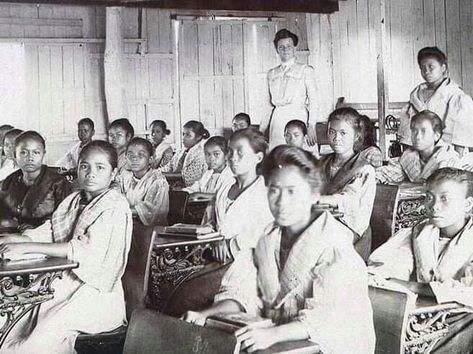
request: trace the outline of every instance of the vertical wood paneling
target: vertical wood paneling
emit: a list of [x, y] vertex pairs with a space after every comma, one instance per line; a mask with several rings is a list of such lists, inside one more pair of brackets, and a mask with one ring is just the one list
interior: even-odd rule
[[460, 4], [459, 0], [449, 0], [445, 10], [446, 10], [446, 14], [447, 22], [446, 26], [447, 42], [447, 46], [446, 50], [448, 58], [450, 75], [454, 81], [461, 85], [463, 84], [462, 80], [461, 55], [460, 13]]

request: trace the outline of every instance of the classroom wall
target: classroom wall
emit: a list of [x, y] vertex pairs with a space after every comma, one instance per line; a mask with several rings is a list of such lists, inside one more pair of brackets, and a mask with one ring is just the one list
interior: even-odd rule
[[[425, 46], [437, 46], [446, 53], [449, 59], [449, 68], [451, 76], [468, 94], [473, 94], [473, 39], [471, 35], [473, 23], [472, 10], [473, 3], [469, 0], [398, 0], [386, 2], [386, 37], [389, 102], [403, 102], [408, 100], [410, 91], [422, 81], [416, 59], [417, 51]], [[318, 73], [322, 101], [328, 108], [335, 103], [338, 97], [344, 96], [347, 102], [377, 102], [376, 61], [376, 29], [379, 24], [379, 0], [349, 0], [339, 2], [340, 11], [332, 15], [307, 14], [308, 44], [310, 52], [309, 60], [315, 67]]]
[[[153, 119], [166, 119], [173, 133], [169, 140], [179, 141], [181, 123], [191, 119], [201, 119], [213, 133], [221, 133], [224, 126], [228, 126], [232, 115], [242, 109], [252, 113], [257, 123], [272, 110], [268, 100], [265, 74], [270, 67], [277, 64], [277, 57], [270, 42], [276, 29], [287, 27], [300, 35], [299, 60], [310, 63], [316, 68], [321, 102], [321, 120], [325, 118], [333, 108], [338, 97], [344, 96], [348, 102], [376, 102], [376, 29], [379, 19], [378, 10], [379, 0], [349, 0], [339, 2], [340, 11], [330, 15], [286, 13], [231, 13], [236, 17], [260, 17], [254, 23], [238, 21], [220, 23], [210, 16], [230, 15], [220, 12], [124, 8], [127, 97], [130, 118], [138, 134], [144, 135]], [[98, 137], [104, 137], [108, 120], [119, 117], [108, 117], [104, 98], [103, 61], [105, 29], [105, 7], [1, 3], [0, 8], [0, 83], [0, 108], [2, 112], [0, 123], [12, 122], [19, 127], [38, 130], [48, 138], [48, 162], [54, 162], [76, 138], [76, 121], [87, 115], [96, 121]], [[417, 50], [426, 45], [437, 45], [448, 53], [451, 76], [470, 94], [473, 90], [472, 65], [472, 2], [467, 0], [446, 0], [398, 0], [386, 2], [386, 32], [388, 55], [387, 69], [390, 101], [407, 101], [409, 93], [421, 79], [415, 59]], [[181, 42], [179, 48], [195, 49], [191, 57], [178, 57], [176, 41], [184, 27], [199, 38], [185, 47]], [[198, 16], [211, 17], [207, 22], [194, 19]], [[245, 56], [243, 61], [230, 53], [241, 53]], [[198, 71], [191, 70], [197, 62]]]

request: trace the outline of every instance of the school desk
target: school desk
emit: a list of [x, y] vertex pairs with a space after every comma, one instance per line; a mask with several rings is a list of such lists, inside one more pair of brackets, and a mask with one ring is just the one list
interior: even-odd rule
[[7, 336], [20, 319], [32, 311], [39, 308], [42, 303], [54, 298], [54, 291], [52, 284], [56, 278], [62, 278], [62, 274], [66, 270], [77, 268], [80, 265], [65, 258], [49, 257], [47, 258], [10, 261], [5, 260], [0, 262], [0, 312], [3, 323], [0, 328], [0, 347], [2, 346]]

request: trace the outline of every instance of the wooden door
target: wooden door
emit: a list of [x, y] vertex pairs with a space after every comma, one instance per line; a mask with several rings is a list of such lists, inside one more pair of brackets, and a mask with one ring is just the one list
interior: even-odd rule
[[253, 124], [259, 124], [263, 116], [271, 113], [266, 77], [267, 71], [278, 63], [276, 54], [272, 42], [275, 33], [280, 27], [284, 20], [272, 21], [230, 20], [181, 20], [179, 24], [178, 47], [178, 60], [181, 126], [187, 121], [192, 119], [201, 121], [212, 134], [222, 134], [225, 128], [229, 129], [234, 115], [239, 112], [246, 112], [250, 114]]

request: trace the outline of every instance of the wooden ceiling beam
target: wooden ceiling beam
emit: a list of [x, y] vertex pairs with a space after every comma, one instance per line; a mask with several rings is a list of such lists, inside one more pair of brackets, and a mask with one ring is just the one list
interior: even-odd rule
[[86, 5], [113, 6], [140, 7], [159, 8], [178, 9], [201, 10], [249, 11], [295, 12], [318, 13], [332, 13], [338, 10], [338, 0], [238, 0], [240, 1], [232, 0], [35, 0], [21, 0], [11, 1], [0, 0], [2, 2], [49, 4]]

